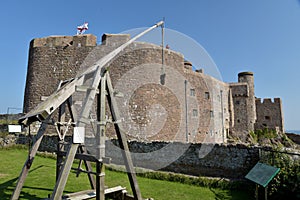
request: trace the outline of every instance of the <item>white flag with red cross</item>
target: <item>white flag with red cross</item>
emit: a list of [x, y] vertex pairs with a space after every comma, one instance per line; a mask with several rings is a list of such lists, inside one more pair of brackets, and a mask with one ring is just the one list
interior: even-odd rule
[[83, 25], [77, 26], [77, 35], [83, 34], [87, 29], [88, 31], [88, 22], [85, 22]]

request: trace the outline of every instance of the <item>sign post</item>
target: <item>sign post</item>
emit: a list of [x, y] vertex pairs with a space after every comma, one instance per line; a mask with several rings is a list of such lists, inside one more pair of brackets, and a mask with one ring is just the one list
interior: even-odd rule
[[246, 178], [257, 184], [256, 186], [256, 190], [255, 195], [256, 193], [256, 199], [258, 200], [258, 186], [260, 185], [264, 187], [265, 189], [265, 200], [267, 200], [267, 187], [270, 181], [279, 173], [280, 169], [281, 168], [278, 168], [271, 166], [258, 162], [249, 172], [245, 177]]

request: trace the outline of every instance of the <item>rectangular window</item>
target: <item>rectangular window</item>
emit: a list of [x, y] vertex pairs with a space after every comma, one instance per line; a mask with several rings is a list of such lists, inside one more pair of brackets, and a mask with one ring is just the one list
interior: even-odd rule
[[209, 92], [205, 92], [205, 99], [210, 99], [210, 95]]
[[195, 89], [190, 89], [190, 96], [195, 96]]
[[213, 118], [214, 116], [214, 112], [212, 111], [210, 111], [210, 117]]
[[193, 109], [193, 117], [197, 117], [198, 115], [198, 110], [197, 109]]
[[265, 116], [265, 120], [270, 120], [272, 118], [269, 116]]

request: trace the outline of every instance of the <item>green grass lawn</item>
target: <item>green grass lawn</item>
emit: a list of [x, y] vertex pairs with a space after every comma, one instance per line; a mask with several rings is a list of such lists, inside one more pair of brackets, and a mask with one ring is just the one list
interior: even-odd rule
[[[153, 198], [156, 200], [171, 200], [178, 199], [197, 200], [201, 199], [205, 200], [228, 199], [236, 199], [251, 200], [248, 194], [244, 192], [207, 188], [172, 182], [143, 178], [138, 176], [138, 181], [142, 194], [143, 198]], [[40, 199], [45, 198], [50, 194], [51, 194], [55, 184], [55, 161], [54, 159], [37, 156], [34, 161], [21, 193], [20, 199]], [[12, 193], [20, 172], [27, 157], [27, 151], [23, 149], [0, 149], [0, 199], [10, 199]], [[65, 193], [70, 193], [88, 189], [90, 189], [89, 183], [86, 174], [81, 174], [77, 179], [74, 172], [72, 172], [69, 177], [65, 190]], [[130, 193], [131, 192], [129, 182], [126, 174], [114, 171], [106, 170], [106, 176], [105, 180], [107, 186], [112, 187], [120, 185], [126, 187]]]

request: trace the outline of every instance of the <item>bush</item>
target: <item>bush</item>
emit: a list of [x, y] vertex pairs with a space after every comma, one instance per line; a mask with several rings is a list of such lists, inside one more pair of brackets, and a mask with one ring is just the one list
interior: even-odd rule
[[300, 161], [298, 160], [293, 160], [291, 156], [287, 154], [276, 152], [272, 152], [265, 156], [264, 161], [267, 164], [280, 168], [280, 171], [277, 176], [273, 179], [269, 185], [269, 193], [270, 199], [285, 199], [287, 194], [288, 194], [289, 198], [292, 199], [300, 199]]

